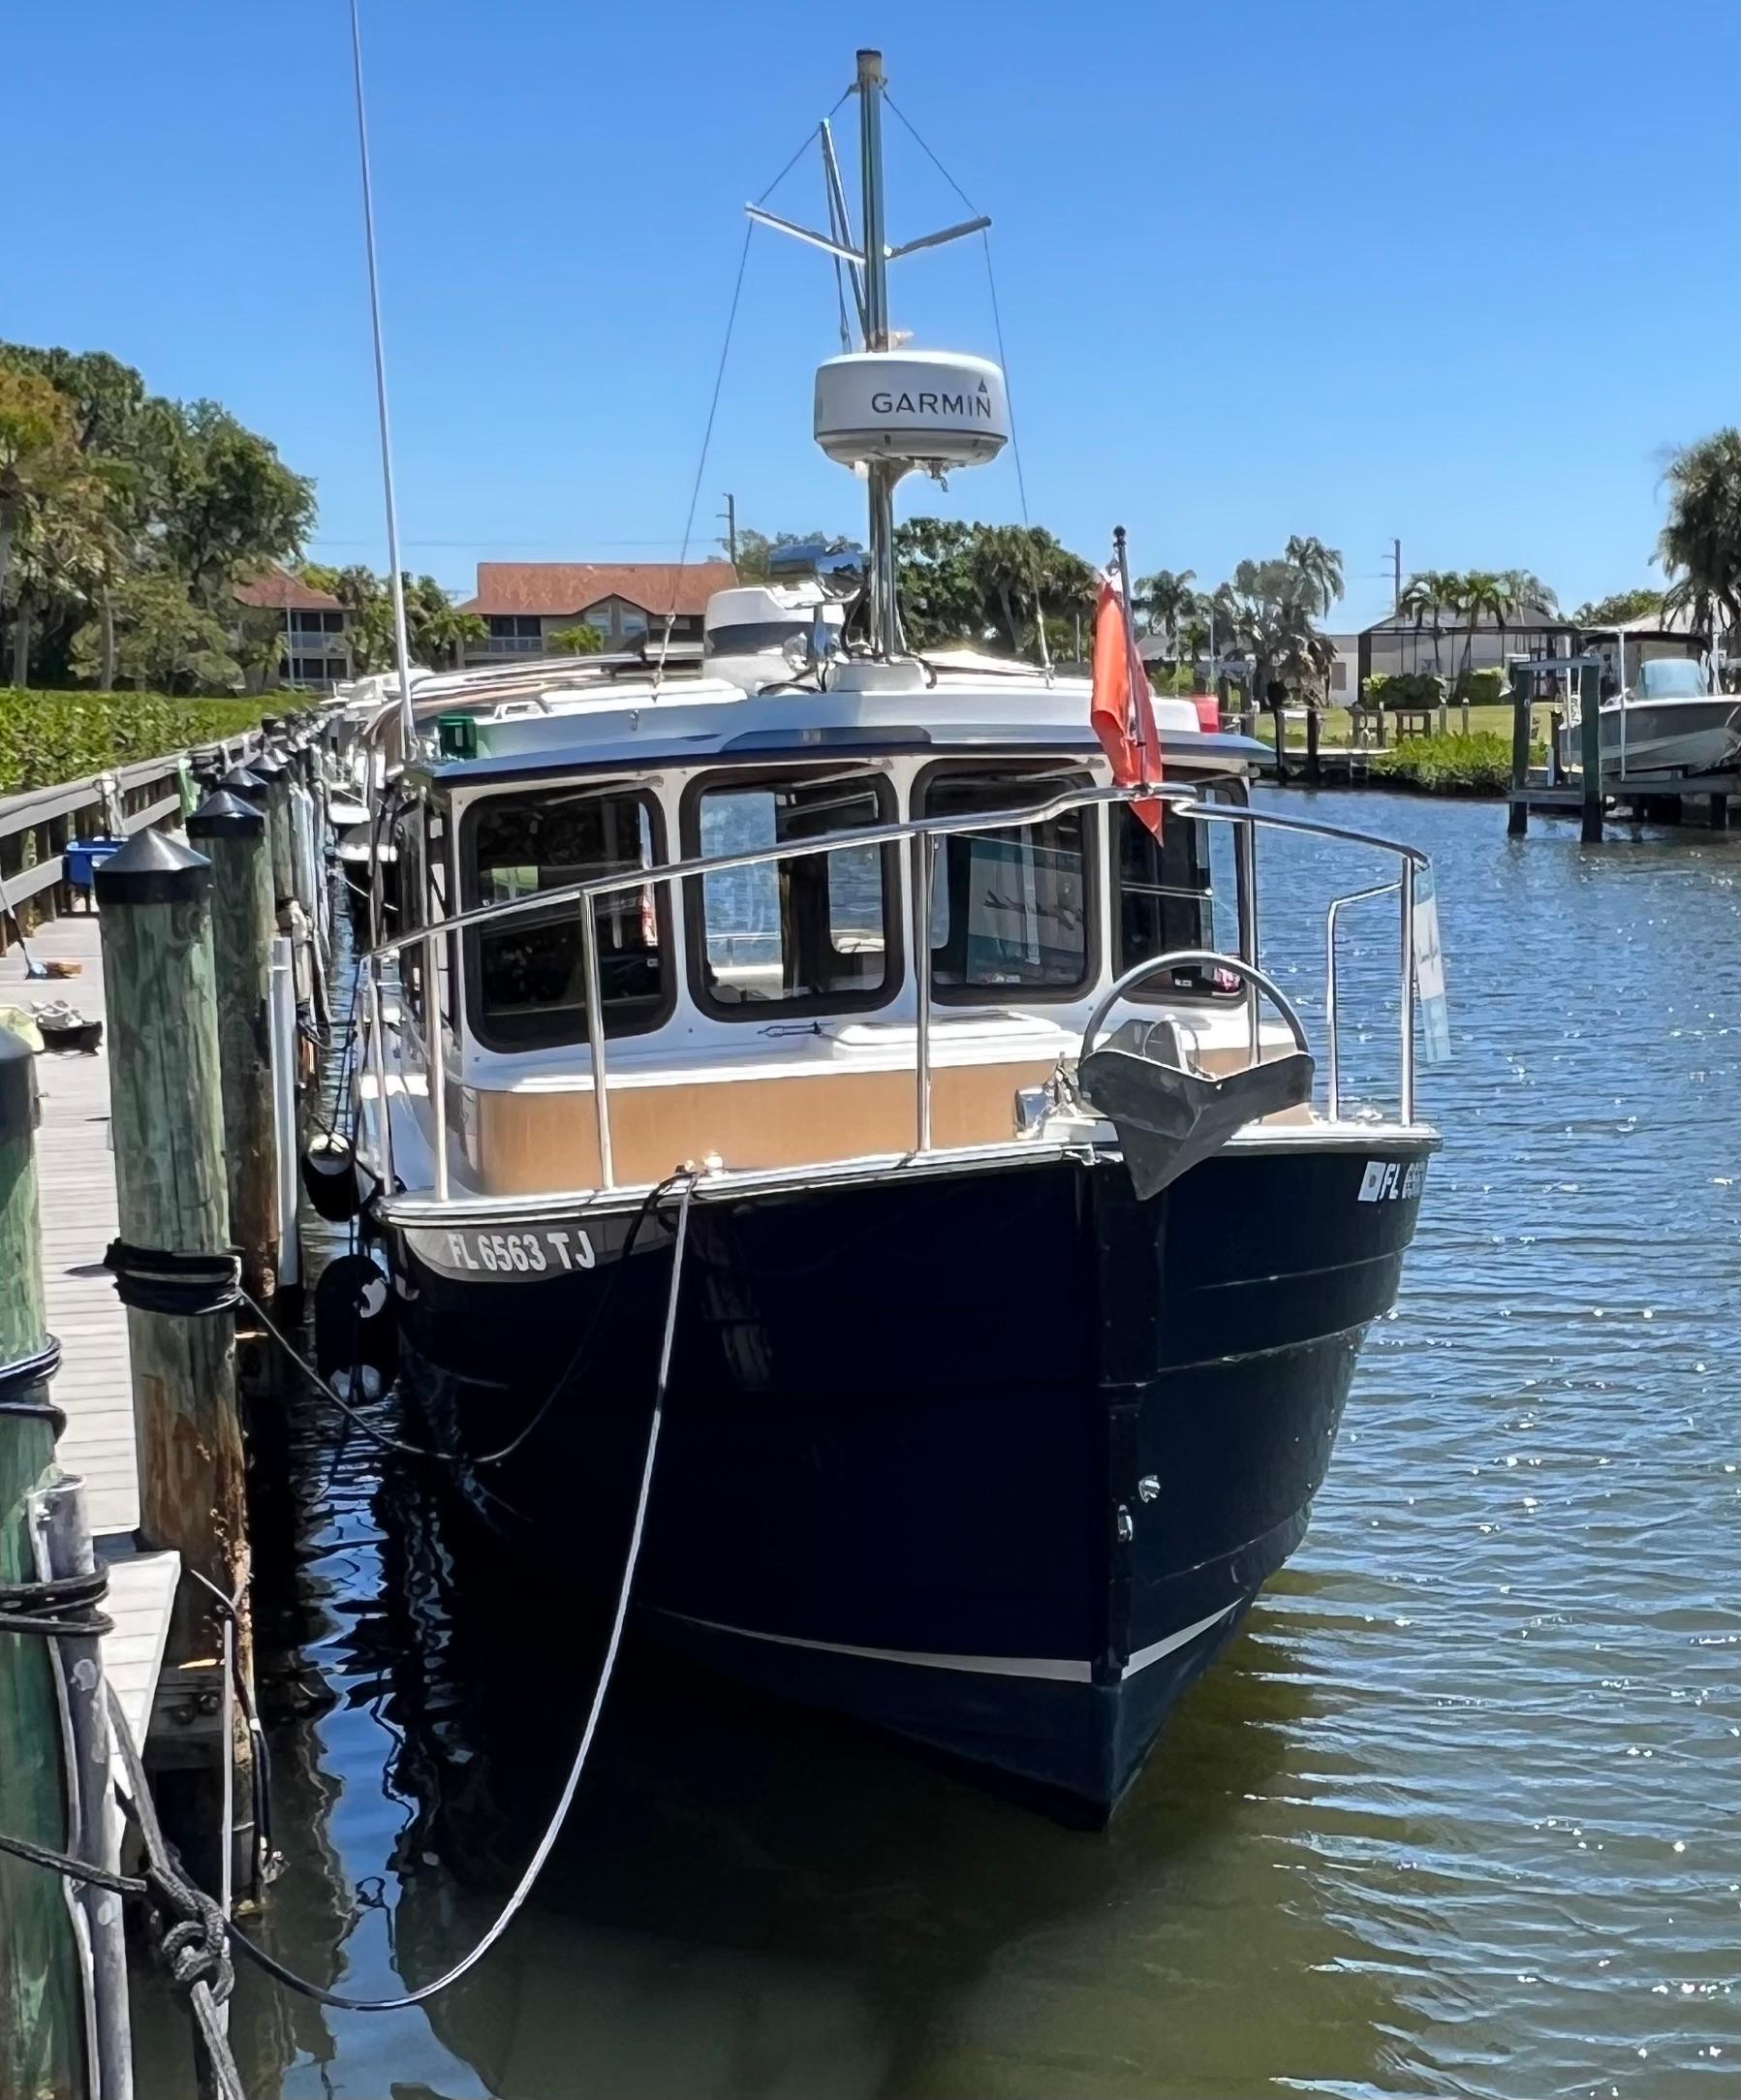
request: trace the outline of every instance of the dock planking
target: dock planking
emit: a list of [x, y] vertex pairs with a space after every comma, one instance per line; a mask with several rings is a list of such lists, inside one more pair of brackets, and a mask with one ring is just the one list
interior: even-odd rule
[[[109, 1613], [115, 1629], [104, 1642], [105, 1665], [138, 1740], [143, 1742], [168, 1634], [179, 1567], [178, 1554], [138, 1550], [139, 1495], [127, 1318], [101, 1258], [118, 1230], [114, 1169], [110, 1144], [108, 1048], [93, 1054], [47, 1052], [36, 1060], [40, 1116], [36, 1146], [47, 1320], [63, 1352], [51, 1395], [68, 1419], [56, 1448], [61, 1466], [84, 1481], [88, 1518], [99, 1556], [109, 1568]], [[106, 1016], [99, 923], [95, 914], [57, 918], [29, 942], [36, 958], [78, 962], [81, 974], [66, 982], [26, 980], [24, 957], [16, 944], [0, 959], [0, 1003], [29, 1009], [64, 997], [89, 1019]]]

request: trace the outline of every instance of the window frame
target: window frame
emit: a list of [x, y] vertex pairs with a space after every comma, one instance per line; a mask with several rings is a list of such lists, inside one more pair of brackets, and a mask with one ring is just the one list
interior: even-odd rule
[[[668, 864], [664, 807], [656, 791], [619, 778], [593, 787], [583, 778], [482, 791], [467, 800], [457, 819], [459, 887], [463, 910], [476, 909], [481, 901], [476, 838], [478, 817], [490, 805], [570, 792], [621, 797], [636, 802], [649, 817], [654, 869]], [[532, 1042], [508, 1042], [491, 1035], [483, 995], [482, 943], [489, 928], [477, 925], [461, 933], [465, 1030], [479, 1049], [506, 1057], [584, 1047], [589, 1037], [584, 1007], [578, 1009], [575, 1031]], [[676, 1012], [678, 974], [668, 883], [654, 881], [655, 919], [661, 954], [666, 958], [659, 1001], [644, 1017], [613, 1017], [608, 1007], [603, 1017], [606, 1043], [652, 1033], [665, 1026]], [[570, 900], [575, 907], [573, 919], [576, 940], [581, 939], [578, 900]]]
[[[1205, 1006], [1229, 1010], [1249, 992], [1244, 983], [1234, 991], [1158, 985], [1141, 986], [1122, 996], [1130, 1004]], [[1109, 887], [1107, 920], [1112, 982], [1117, 982], [1136, 961], [1123, 957], [1123, 883], [1116, 843], [1108, 824], [1107, 865]], [[1194, 783], [1204, 799], [1220, 799], [1237, 807], [1250, 806], [1244, 779], [1235, 777], [1201, 780]], [[1220, 951], [1237, 956], [1249, 907], [1243, 857], [1234, 850], [1234, 949]], [[1207, 858], [1205, 863], [1211, 886], [1209, 892], [1197, 893], [1213, 899], [1213, 862]], [[1236, 850], [1242, 828], [1232, 824], [1227, 828]], [[1203, 829], [1206, 853], [1213, 834], [1212, 825]], [[1188, 897], [1190, 893], [1174, 891], [1167, 893]], [[1163, 821], [1190, 821], [1171, 817]]]
[[[883, 984], [872, 990], [809, 993], [764, 1001], [723, 1001], [714, 997], [705, 984], [704, 875], [685, 878], [683, 902], [687, 987], [697, 1011], [716, 1020], [765, 1025], [790, 1019], [867, 1013], [891, 1004], [901, 991], [905, 974], [900, 850], [893, 842], [880, 847], [886, 971]], [[685, 859], [700, 859], [700, 804], [707, 793], [747, 792], [794, 784], [824, 784], [846, 773], [862, 778], [875, 795], [878, 825], [897, 823], [899, 806], [895, 784], [886, 770], [869, 766], [860, 772], [836, 761], [831, 764], [789, 764], [766, 767], [716, 768], [695, 775], [684, 786], [679, 802], [679, 833]]]
[[[1084, 928], [1082, 975], [1071, 986], [941, 986], [931, 974], [929, 995], [934, 1004], [985, 1009], [1007, 1009], [1014, 1006], [1077, 1004], [1092, 994], [1102, 978], [1102, 831], [1098, 804], [1083, 804], [1074, 813], [1083, 820], [1083, 886]], [[1077, 772], [1081, 788], [1091, 790], [1099, 786], [1089, 755], [1074, 757], [1066, 754], [1015, 757], [988, 753], [985, 757], [953, 757], [935, 760], [917, 770], [909, 793], [909, 810], [917, 822], [932, 817], [927, 801], [933, 782], [941, 776], [983, 774], [989, 770], [1026, 768], [1028, 777]], [[938, 859], [948, 853], [948, 838], [933, 841], [933, 883]], [[930, 930], [931, 898], [924, 901], [924, 925]], [[931, 952], [927, 938], [924, 966], [931, 973]]]

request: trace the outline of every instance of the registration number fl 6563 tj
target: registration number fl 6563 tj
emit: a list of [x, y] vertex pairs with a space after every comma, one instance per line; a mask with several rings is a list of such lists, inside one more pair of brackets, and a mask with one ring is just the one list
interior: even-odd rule
[[452, 1230], [419, 1235], [420, 1253], [435, 1256], [435, 1265], [452, 1274], [482, 1272], [504, 1275], [537, 1275], [593, 1269], [596, 1254], [588, 1233], [578, 1228], [543, 1228], [513, 1231]]

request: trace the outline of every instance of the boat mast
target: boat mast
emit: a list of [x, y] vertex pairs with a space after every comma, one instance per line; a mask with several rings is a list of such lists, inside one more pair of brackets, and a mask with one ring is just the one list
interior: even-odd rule
[[[886, 81], [881, 51], [861, 48], [856, 55], [860, 123], [865, 348], [871, 352], [888, 352], [889, 338], [882, 138], [882, 99]], [[867, 467], [869, 493], [869, 573], [873, 643], [877, 653], [887, 659], [900, 654], [902, 643], [896, 594], [893, 492], [905, 464], [872, 460]]]

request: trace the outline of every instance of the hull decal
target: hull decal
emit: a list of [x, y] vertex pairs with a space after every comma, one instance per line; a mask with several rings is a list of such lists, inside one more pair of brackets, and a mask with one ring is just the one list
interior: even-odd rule
[[706, 1630], [777, 1645], [860, 1658], [927, 1668], [1084, 1683], [1093, 1681], [1090, 1662], [1061, 1659], [971, 1655], [901, 1650], [828, 1642], [740, 1627], [656, 1607], [664, 1615]]
[[1135, 1651], [1124, 1665], [1120, 1676], [1128, 1678], [1153, 1663], [1177, 1650], [1228, 1616], [1237, 1607], [1231, 1603], [1194, 1623], [1144, 1647]]
[[[1090, 1662], [1056, 1658], [1010, 1657], [923, 1652], [833, 1643], [745, 1628], [660, 1608], [662, 1614], [706, 1630], [762, 1642], [863, 1659], [968, 1673], [1018, 1677], [1042, 1680], [1086, 1683], [1093, 1681]], [[1230, 1604], [1134, 1653], [1124, 1665], [1120, 1676], [1127, 1678], [1182, 1647], [1227, 1617], [1237, 1606]]]

